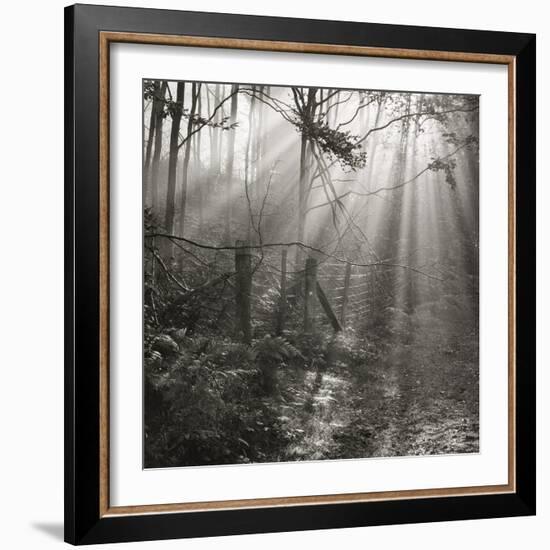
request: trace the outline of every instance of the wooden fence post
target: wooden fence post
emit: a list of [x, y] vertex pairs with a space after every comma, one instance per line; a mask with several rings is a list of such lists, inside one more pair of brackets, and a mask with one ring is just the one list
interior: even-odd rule
[[251, 302], [252, 280], [252, 270], [250, 249], [246, 247], [246, 243], [238, 239], [235, 244], [236, 294], [236, 306], [238, 321], [238, 325], [244, 342], [249, 344], [252, 338], [251, 319]]
[[286, 316], [287, 300], [286, 278], [287, 268], [287, 250], [285, 247], [282, 252], [281, 261], [280, 295], [280, 299], [278, 315], [277, 320], [277, 327], [276, 329], [277, 335], [281, 335], [284, 329], [285, 320]]
[[317, 270], [318, 262], [316, 258], [308, 257], [305, 264], [305, 283], [304, 306], [304, 332], [310, 332], [313, 328], [313, 321], [312, 316], [314, 309], [317, 281]]
[[317, 296], [322, 307], [327, 317], [335, 331], [338, 332], [342, 330], [342, 327], [337, 317], [334, 313], [331, 307], [328, 299], [326, 295], [318, 281], [316, 285]]
[[349, 298], [349, 292], [351, 273], [351, 264], [346, 263], [344, 284], [343, 298], [340, 317], [340, 322], [343, 327], [345, 327], [346, 321], [346, 316]]

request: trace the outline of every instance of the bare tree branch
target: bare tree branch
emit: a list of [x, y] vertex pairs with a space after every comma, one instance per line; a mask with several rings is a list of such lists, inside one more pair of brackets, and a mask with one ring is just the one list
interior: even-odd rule
[[223, 246], [200, 243], [184, 237], [163, 233], [150, 233], [143, 236], [150, 238], [159, 237], [182, 241], [197, 247], [210, 250], [230, 250], [253, 249], [258, 249], [270, 247], [282, 247], [297, 246], [311, 251], [332, 259], [343, 264], [347, 264], [358, 267], [374, 267], [378, 266], [393, 267], [409, 270], [431, 279], [443, 281], [443, 279], [424, 272], [414, 267], [402, 264], [381, 261], [366, 263], [359, 263], [350, 261], [329, 253], [323, 250], [298, 241], [266, 243], [259, 245], [248, 244], [243, 246]]
[[[403, 187], [413, 182], [426, 172], [430, 170], [433, 162], [446, 160], [469, 145], [471, 143], [464, 143], [448, 154], [436, 159], [410, 179], [393, 186], [381, 187], [372, 191], [366, 192], [361, 192], [350, 190], [332, 199], [340, 201], [340, 200], [348, 196], [353, 195], [366, 197], [376, 195], [384, 191], [392, 191]], [[331, 204], [331, 201], [315, 205], [309, 208], [306, 212], [308, 212]]]

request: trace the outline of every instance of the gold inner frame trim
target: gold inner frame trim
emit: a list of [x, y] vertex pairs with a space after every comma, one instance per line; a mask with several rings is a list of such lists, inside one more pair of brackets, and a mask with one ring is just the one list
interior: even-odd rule
[[[100, 468], [99, 507], [100, 517], [130, 515], [306, 505], [313, 505], [425, 498], [512, 493], [516, 492], [516, 434], [515, 417], [516, 395], [516, 364], [515, 319], [516, 255], [515, 231], [516, 223], [515, 200], [516, 180], [515, 157], [515, 86], [516, 81], [515, 56], [495, 54], [470, 53], [325, 44], [221, 38], [196, 36], [114, 32], [99, 32], [99, 149], [100, 153], [99, 182], [99, 194], [100, 332], [100, 399]], [[109, 114], [110, 43], [126, 43], [284, 52], [426, 60], [500, 64], [508, 67], [508, 324], [508, 484], [500, 485], [339, 494], [183, 503], [157, 504], [110, 507], [109, 490], [110, 481], [109, 466], [109, 230]]]

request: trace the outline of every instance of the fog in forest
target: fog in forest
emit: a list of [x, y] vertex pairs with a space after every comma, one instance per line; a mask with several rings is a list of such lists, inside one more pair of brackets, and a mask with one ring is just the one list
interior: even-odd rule
[[466, 453], [479, 451], [478, 270], [479, 97], [460, 95], [144, 80], [143, 85], [144, 313], [144, 467], [157, 467]]

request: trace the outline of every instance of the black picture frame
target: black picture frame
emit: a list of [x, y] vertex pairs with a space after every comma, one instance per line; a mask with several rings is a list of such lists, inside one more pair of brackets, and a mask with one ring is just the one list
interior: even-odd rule
[[[84, 544], [271, 532], [531, 515], [535, 514], [535, 444], [535, 138], [536, 134], [535, 89], [536, 38], [529, 34], [328, 21], [84, 5], [76, 5], [65, 8], [65, 450], [65, 541], [74, 544]], [[100, 285], [100, 122], [100, 31], [165, 35], [183, 35], [263, 41], [324, 44], [407, 50], [496, 54], [515, 58], [515, 245], [515, 388], [515, 490], [511, 493], [400, 499], [376, 501], [146, 514], [102, 515], [100, 503]]]

